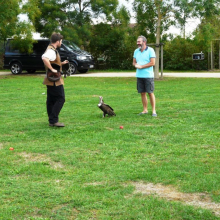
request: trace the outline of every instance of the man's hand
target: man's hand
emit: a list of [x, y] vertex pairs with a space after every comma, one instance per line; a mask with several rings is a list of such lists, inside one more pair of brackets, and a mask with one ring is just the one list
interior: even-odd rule
[[51, 71], [55, 73], [59, 72], [57, 70], [52, 68]]
[[67, 60], [64, 61], [60, 64], [64, 65], [70, 62]]
[[140, 69], [142, 69], [142, 65], [136, 63], [135, 66], [135, 68]]

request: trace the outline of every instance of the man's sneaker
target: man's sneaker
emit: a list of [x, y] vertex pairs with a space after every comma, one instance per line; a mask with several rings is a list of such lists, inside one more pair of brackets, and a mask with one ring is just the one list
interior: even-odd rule
[[147, 112], [142, 112], [137, 115], [144, 115], [149, 113]]
[[59, 127], [64, 127], [66, 126], [62, 123], [58, 122], [57, 123], [51, 124], [48, 125], [50, 126], [54, 127], [52, 126]]

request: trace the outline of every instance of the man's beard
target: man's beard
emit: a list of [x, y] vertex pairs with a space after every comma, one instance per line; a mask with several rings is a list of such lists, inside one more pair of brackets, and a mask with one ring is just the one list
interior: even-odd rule
[[142, 49], [143, 45], [144, 44], [141, 44], [137, 45], [139, 49]]

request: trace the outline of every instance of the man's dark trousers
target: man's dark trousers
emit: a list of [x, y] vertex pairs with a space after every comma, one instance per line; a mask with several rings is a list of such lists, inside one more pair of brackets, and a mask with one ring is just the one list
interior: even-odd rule
[[47, 86], [47, 103], [46, 101], [47, 107], [47, 111], [49, 119], [49, 123], [52, 124], [54, 124], [58, 122], [59, 120], [58, 116], [64, 104], [65, 100], [65, 96], [64, 89], [63, 85], [57, 86], [53, 85], [55, 86]]

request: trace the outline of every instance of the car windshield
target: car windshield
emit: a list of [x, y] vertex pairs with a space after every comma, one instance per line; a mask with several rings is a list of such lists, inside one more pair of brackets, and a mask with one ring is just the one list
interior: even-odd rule
[[71, 42], [65, 40], [64, 42], [63, 40], [63, 44], [67, 47], [66, 48], [71, 51], [76, 50], [81, 50], [77, 45]]

